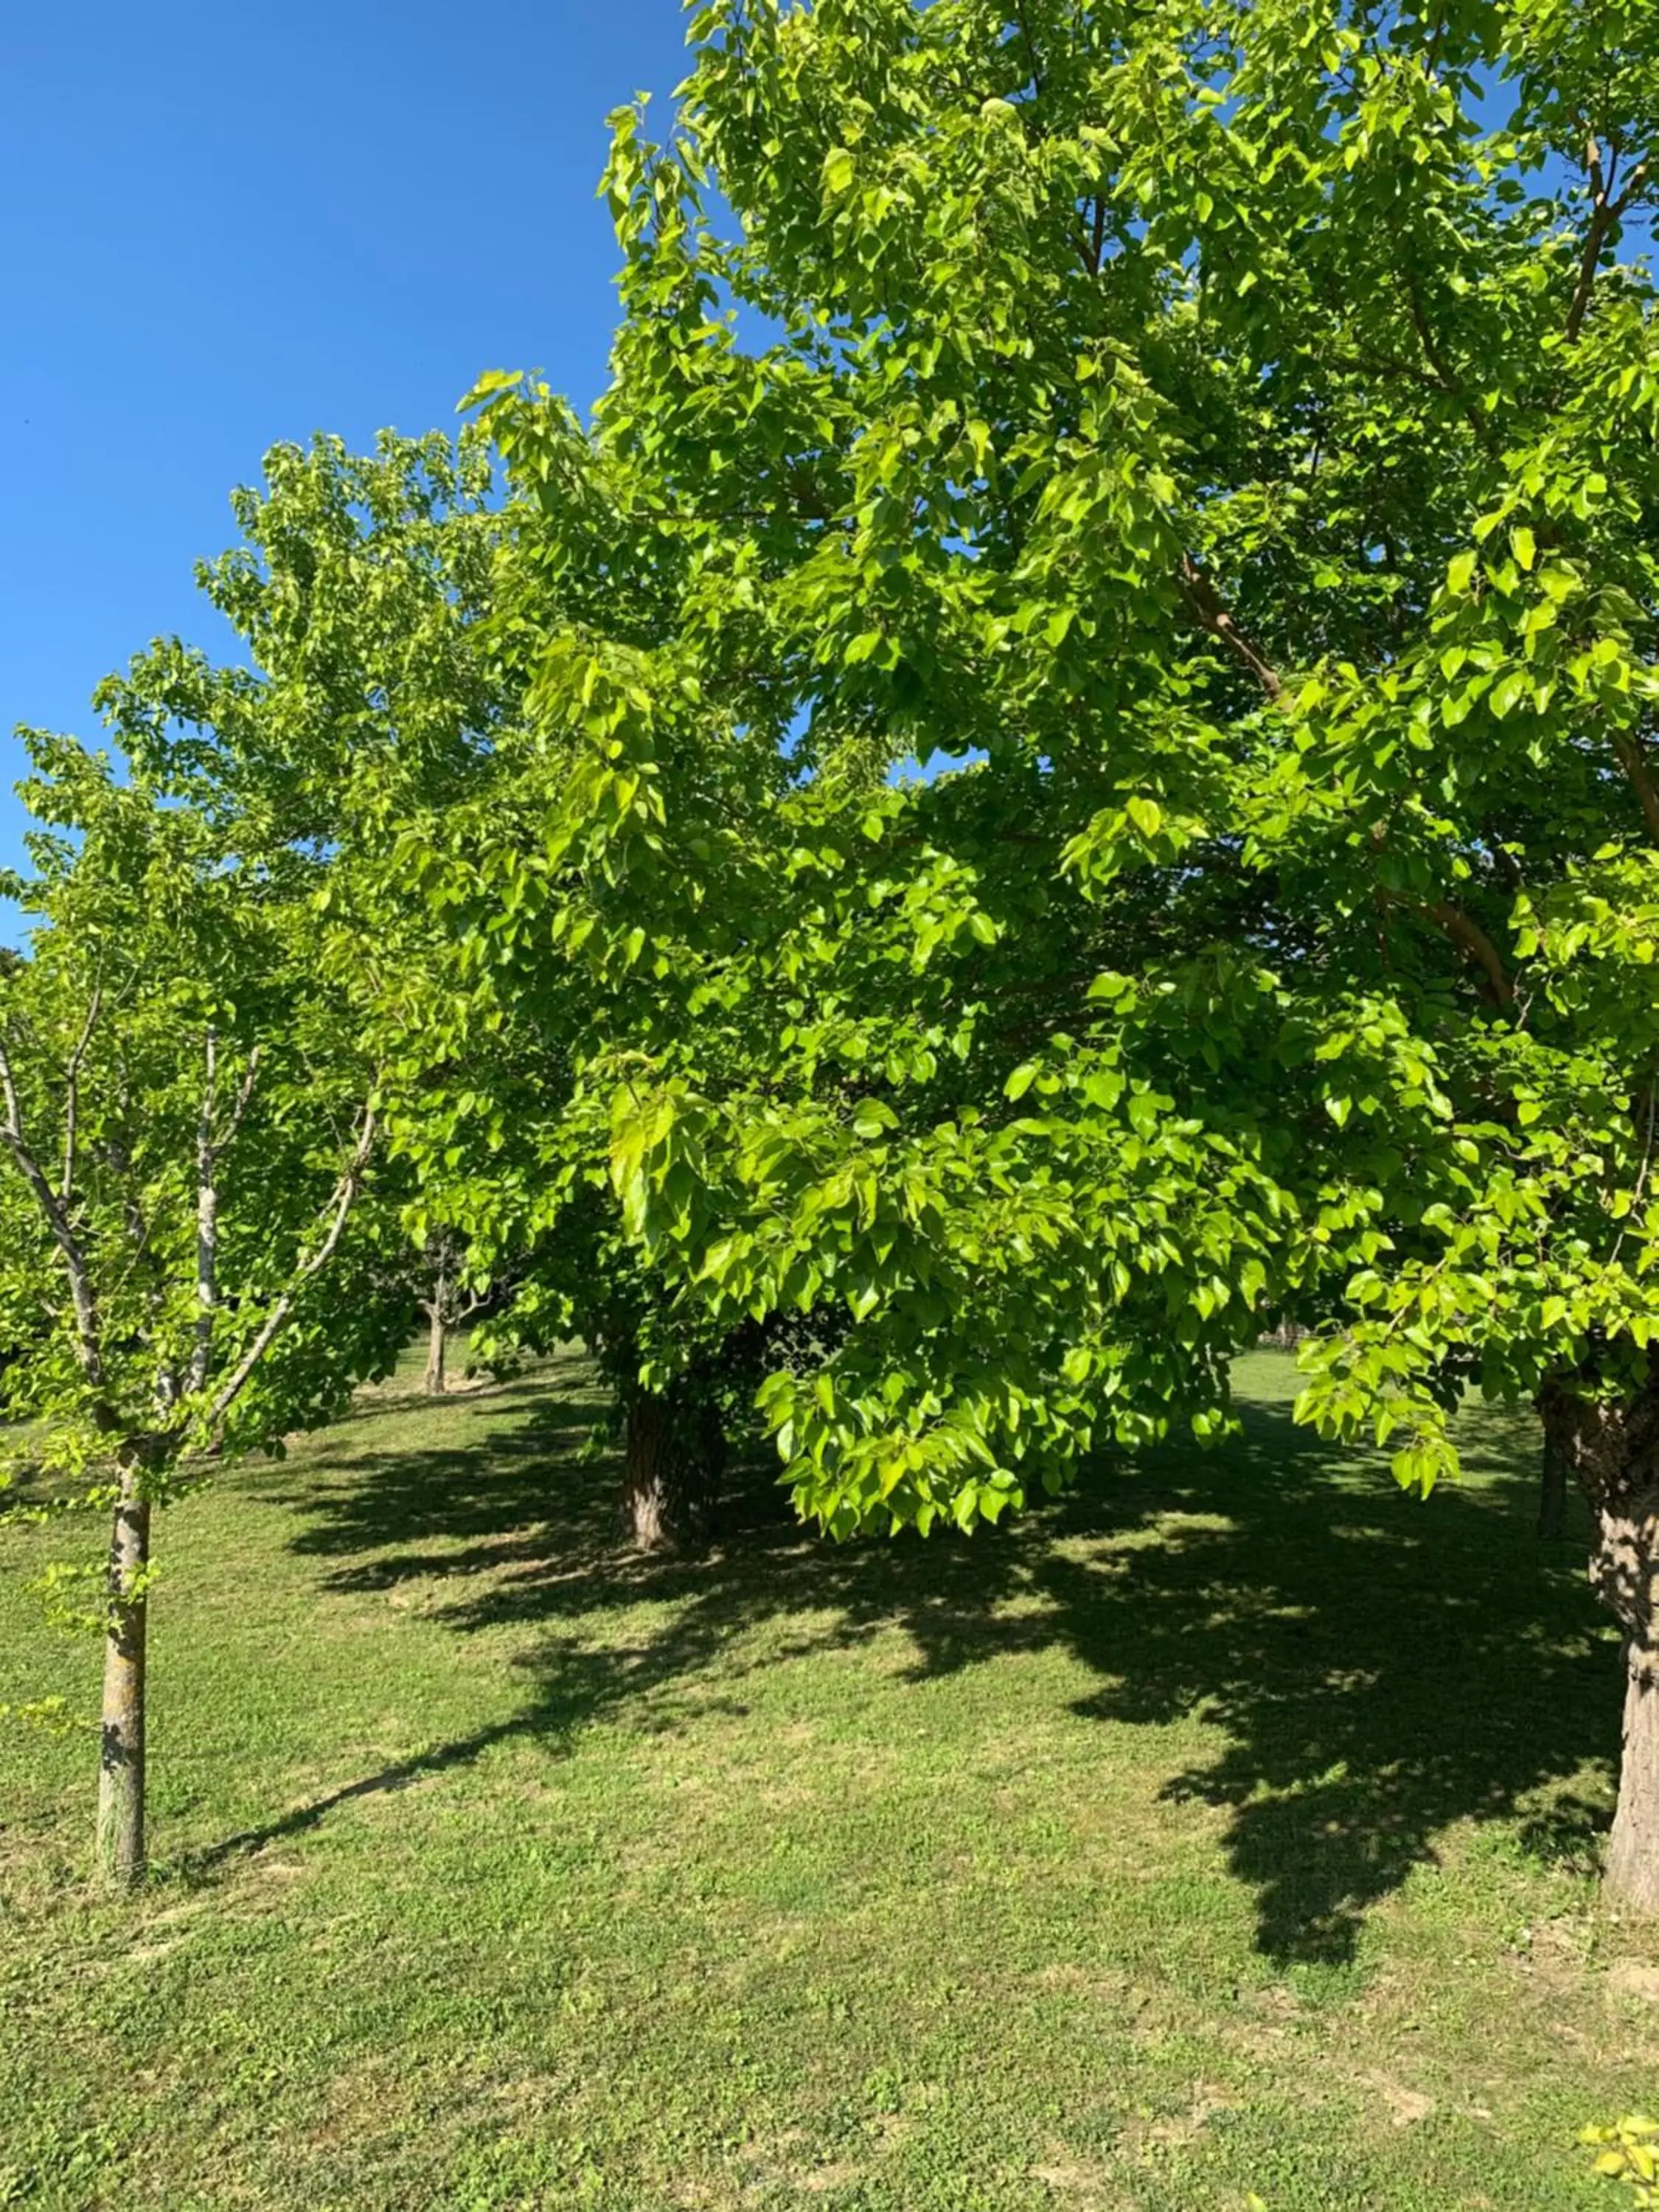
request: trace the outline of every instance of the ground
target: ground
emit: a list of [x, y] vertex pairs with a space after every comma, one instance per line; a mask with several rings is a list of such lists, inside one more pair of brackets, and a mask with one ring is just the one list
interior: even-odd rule
[[[744, 1477], [717, 1549], [698, 1561], [639, 1562], [618, 1549], [610, 1516], [616, 1470], [578, 1451], [596, 1401], [579, 1359], [433, 1405], [404, 1379], [364, 1398], [349, 1422], [168, 1509], [154, 1614], [154, 1887], [135, 1908], [88, 1901], [93, 1737], [0, 1725], [0, 2204], [193, 2212], [701, 2207], [711, 2212], [1241, 2212], [1253, 2191], [1273, 2212], [1625, 2212], [1573, 2136], [1659, 2093], [1659, 1943], [1596, 1905], [1593, 1875], [1617, 1733], [1619, 1656], [1583, 1586], [1582, 1548], [1538, 1545], [1528, 1426], [1470, 1415], [1471, 1480], [1424, 1504], [1399, 1495], [1375, 1462], [1318, 1448], [1289, 1425], [1290, 1362], [1266, 1353], [1242, 1364], [1243, 1441], [1097, 1470], [1079, 1498], [995, 1532], [832, 1547], [795, 1529], [764, 1466]], [[63, 1535], [0, 1538], [0, 1699], [64, 1688], [92, 1711], [96, 1655], [69, 1637], [44, 1641], [28, 1571]]]

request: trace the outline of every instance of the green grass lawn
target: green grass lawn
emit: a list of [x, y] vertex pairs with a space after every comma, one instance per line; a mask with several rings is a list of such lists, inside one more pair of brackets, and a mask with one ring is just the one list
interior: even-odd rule
[[[1572, 2141], [1577, 2128], [1659, 2094], [1659, 1964], [1652, 1936], [1600, 1910], [1591, 1878], [1617, 1730], [1619, 1656], [1583, 1586], [1580, 1549], [1538, 1546], [1528, 1430], [1471, 1414], [1472, 1480], [1424, 1505], [1290, 1428], [1288, 1360], [1244, 1362], [1245, 1438], [1214, 1455], [1170, 1450], [1003, 1530], [834, 1548], [799, 1532], [764, 1468], [745, 1478], [712, 1555], [659, 1565], [623, 1554], [609, 1519], [615, 1469], [578, 1457], [592, 1386], [575, 1360], [434, 1406], [392, 1386], [283, 1462], [239, 1469], [164, 1516], [153, 1632], [153, 1886], [136, 1906], [88, 1899], [93, 1736], [0, 1729], [0, 2205], [205, 2208], [786, 2208], [842, 2212], [1201, 2212], [1261, 2197], [1272, 2212], [1621, 2209]], [[0, 1698], [66, 1687], [93, 1710], [96, 1653], [43, 1635], [26, 1583], [59, 1535], [0, 1538]]]

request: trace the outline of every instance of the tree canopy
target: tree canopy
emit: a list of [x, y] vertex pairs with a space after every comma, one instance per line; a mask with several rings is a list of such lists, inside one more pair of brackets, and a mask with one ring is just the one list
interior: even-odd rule
[[[856, 1323], [827, 1370], [769, 1397], [804, 1501], [836, 1524], [987, 1511], [1102, 1432], [1128, 1441], [1223, 1411], [1227, 1353], [1286, 1306], [1331, 1322], [1304, 1408], [1326, 1426], [1394, 1437], [1401, 1479], [1426, 1487], [1452, 1461], [1443, 1417], [1466, 1381], [1523, 1394], [1595, 1345], [1641, 1364], [1653, 1314], [1645, 1176], [1653, 1049], [1650, 882], [1659, 811], [1650, 772], [1653, 369], [1647, 276], [1619, 247], [1648, 202], [1649, 11], [1591, 11], [1593, 36], [1548, 9], [1029, 6], [859, 4], [708, 9], [673, 136], [659, 146], [620, 115], [608, 182], [627, 258], [614, 380], [591, 436], [538, 386], [491, 377], [476, 396], [531, 508], [505, 556], [507, 611], [532, 666], [524, 726], [496, 751], [495, 828], [423, 821], [422, 874], [436, 902], [488, 915], [472, 957], [531, 981], [569, 959], [592, 990], [618, 1091], [612, 1162], [631, 1224], [655, 1264], [726, 1313], [835, 1303]], [[969, 768], [893, 788], [892, 771], [943, 755]]]
[[485, 817], [422, 821], [417, 876], [434, 911], [469, 916], [460, 968], [525, 1003], [563, 965], [587, 993], [576, 1095], [611, 1102], [610, 1162], [629, 1237], [662, 1280], [720, 1320], [833, 1314], [818, 1358], [777, 1364], [762, 1399], [800, 1504], [835, 1530], [995, 1516], [1096, 1447], [1225, 1422], [1229, 1357], [1278, 1316], [1315, 1323], [1301, 1413], [1328, 1433], [1383, 1439], [1401, 1482], [1425, 1491], [1456, 1465], [1448, 1416], [1466, 1388], [1562, 1404], [1601, 1525], [1598, 1575], [1650, 1687], [1656, 1664], [1650, 1454], [1655, 1059], [1655, 358], [1650, 277], [1634, 248], [1649, 205], [1659, 12], [1649, 7], [1082, 4], [830, 0], [808, 10], [731, 0], [697, 15], [693, 67], [668, 136], [619, 114], [607, 183], [626, 259], [613, 381], [590, 430], [535, 381], [492, 374], [474, 393], [524, 503], [497, 586], [527, 674], [523, 718], [493, 755]]

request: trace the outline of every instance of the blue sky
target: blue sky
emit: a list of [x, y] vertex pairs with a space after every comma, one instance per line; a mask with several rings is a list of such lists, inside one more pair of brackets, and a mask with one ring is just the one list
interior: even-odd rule
[[78, 6], [0, 10], [0, 402], [9, 480], [0, 511], [0, 866], [18, 862], [21, 813], [9, 788], [25, 763], [10, 731], [19, 722], [97, 734], [87, 698], [96, 680], [156, 634], [218, 641], [191, 577], [192, 560], [233, 542], [228, 491], [256, 476], [265, 447], [324, 428], [364, 443], [384, 424], [408, 432], [453, 424], [455, 401], [484, 368], [538, 366], [580, 406], [599, 394], [613, 313], [614, 248], [605, 210], [595, 199], [608, 109], [648, 88], [659, 114], [682, 70], [683, 17], [676, 0], [502, 0], [471, 10], [422, 0], [287, 0], [258, 7], [155, 0], [146, 8], [87, 0]]

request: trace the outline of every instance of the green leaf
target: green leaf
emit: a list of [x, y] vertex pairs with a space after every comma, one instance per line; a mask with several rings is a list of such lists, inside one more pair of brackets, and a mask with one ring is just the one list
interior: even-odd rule
[[1517, 702], [1528, 694], [1531, 688], [1530, 678], [1524, 672], [1514, 671], [1499, 680], [1489, 696], [1488, 705], [1495, 719], [1504, 720]]
[[823, 167], [823, 185], [827, 198], [841, 198], [849, 191], [855, 179], [856, 167], [853, 154], [844, 147], [832, 146], [825, 155]]

